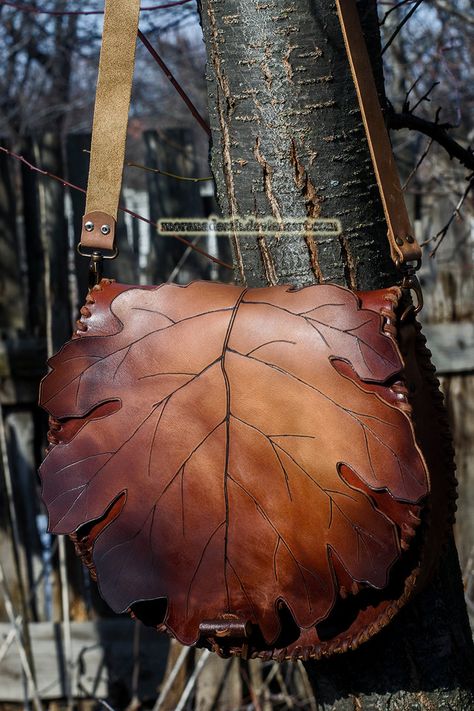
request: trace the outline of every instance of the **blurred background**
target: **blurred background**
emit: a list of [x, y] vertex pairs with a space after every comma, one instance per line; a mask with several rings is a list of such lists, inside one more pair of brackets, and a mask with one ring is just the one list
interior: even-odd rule
[[[303, 665], [217, 660], [203, 652], [183, 650], [152, 630], [112, 613], [101, 600], [68, 540], [50, 537], [38, 492], [36, 470], [45, 450], [47, 418], [36, 406], [39, 381], [44, 374], [46, 359], [69, 337], [87, 291], [87, 262], [74, 251], [83, 213], [103, 6], [101, 0], [77, 2], [32, 0], [28, 2], [0, 2], [0, 640], [0, 709], [40, 708], [177, 709], [256, 709], [317, 708]], [[216, 239], [210, 226], [209, 234], [187, 245], [175, 238], [157, 236], [156, 221], [162, 217], [205, 217], [218, 212], [208, 160], [205, 53], [195, 0], [183, 0], [170, 7], [147, 0], [139, 26], [158, 53], [158, 60], [138, 41], [136, 67], [118, 236], [121, 257], [109, 266], [106, 274], [126, 283], [186, 282], [195, 278], [231, 281], [231, 249], [224, 238]], [[422, 319], [446, 397], [456, 444], [460, 498], [456, 534], [469, 610], [474, 614], [474, 199], [472, 169], [422, 131], [393, 131], [392, 137], [410, 212], [425, 254], [421, 277], [426, 301]], [[450, 136], [466, 151], [474, 138], [474, 17], [469, 0], [379, 2], [388, 98], [398, 112], [404, 111], [438, 125], [451, 124]]]

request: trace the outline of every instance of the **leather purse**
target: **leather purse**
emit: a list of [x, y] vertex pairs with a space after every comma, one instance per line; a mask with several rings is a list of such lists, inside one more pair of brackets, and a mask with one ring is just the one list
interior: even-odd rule
[[[385, 211], [392, 255], [402, 272], [401, 286], [358, 293], [336, 285], [250, 287], [197, 281], [188, 285], [130, 286], [99, 278], [88, 294], [72, 339], [49, 361], [50, 371], [41, 384], [40, 403], [50, 415], [49, 449], [41, 468], [42, 496], [49, 515], [49, 531], [70, 535], [104, 598], [117, 613], [125, 611], [188, 645], [206, 646], [220, 654], [278, 659], [320, 657], [355, 648], [382, 628], [429, 578], [454, 515], [455, 481], [451, 442], [441, 395], [409, 293], [417, 284], [413, 263], [419, 263], [420, 249], [413, 237], [353, 0], [338, 0], [338, 10]], [[94, 120], [89, 181], [80, 250], [87, 253], [96, 272], [104, 256], [115, 254], [115, 223], [121, 180], [139, 8], [138, 0], [108, 0], [106, 10]]]

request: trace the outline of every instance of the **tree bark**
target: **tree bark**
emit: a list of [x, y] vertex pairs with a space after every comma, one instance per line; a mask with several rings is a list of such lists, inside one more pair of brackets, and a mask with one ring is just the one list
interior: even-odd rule
[[[219, 202], [224, 214], [284, 217], [297, 216], [340, 218], [343, 230], [341, 237], [264, 237], [233, 240], [237, 279], [252, 286], [280, 283], [301, 285], [329, 281], [364, 290], [388, 286], [397, 279], [389, 254], [384, 216], [336, 12], [334, 0], [201, 0], [200, 11], [208, 59], [208, 87], [212, 140], [211, 160]], [[388, 627], [360, 649], [331, 659], [306, 664], [320, 709], [335, 711], [454, 709], [461, 711], [474, 708], [473, 678], [474, 652], [465, 606], [457, 553], [451, 540], [442, 559], [438, 576]], [[382, 101], [383, 87], [376, 0], [360, 0], [359, 9]]]
[[[345, 230], [339, 239], [327, 238], [304, 241], [298, 237], [255, 241], [242, 238], [234, 247], [239, 278], [251, 285], [289, 281], [299, 285], [321, 280], [373, 288], [395, 280], [385, 241], [379, 237], [385, 232], [384, 217], [353, 84], [333, 0], [262, 0], [256, 3], [245, 0], [203, 0], [201, 15], [208, 56], [208, 93], [213, 145], [211, 157], [219, 201], [224, 213], [281, 217], [300, 216], [340, 218]], [[365, 19], [373, 38], [376, 16], [374, 7]]]

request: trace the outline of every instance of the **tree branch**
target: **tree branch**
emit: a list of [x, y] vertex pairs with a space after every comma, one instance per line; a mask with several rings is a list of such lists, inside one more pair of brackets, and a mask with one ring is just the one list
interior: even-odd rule
[[[414, 0], [400, 0], [400, 2], [399, 2], [393, 6], [386, 12], [382, 18], [379, 23], [379, 26], [383, 26], [390, 15], [393, 12], [399, 9], [399, 8], [408, 4], [412, 4], [416, 1]], [[387, 4], [387, 3], [380, 2], [380, 6], [381, 5]]]
[[[0, 4], [24, 12], [35, 14], [45, 14], [54, 16], [69, 15], [100, 15], [104, 14], [104, 10], [69, 11], [61, 10], [49, 10], [40, 8], [30, 5], [14, 2], [10, 0], [0, 0]], [[140, 9], [141, 12], [165, 9], [185, 4], [192, 1], [190, 0], [175, 0], [173, 1], [162, 4], [142, 7]]]
[[397, 113], [391, 106], [386, 113], [388, 128], [394, 130], [408, 129], [417, 131], [431, 138], [447, 152], [451, 159], [454, 158], [470, 171], [474, 171], [474, 153], [470, 145], [466, 148], [450, 136], [448, 132], [453, 126], [448, 123], [441, 123], [438, 121], [439, 109], [434, 121], [430, 121], [415, 115], [408, 111], [404, 111]]
[[468, 183], [466, 188], [455, 207], [449, 219], [443, 228], [433, 237], [422, 243], [422, 246], [426, 245], [432, 242], [436, 243], [434, 248], [430, 253], [430, 257], [434, 257], [437, 251], [447, 234], [454, 220], [461, 217], [461, 209], [463, 205], [474, 185], [474, 176], [472, 175], [468, 177]]
[[138, 29], [138, 37], [147, 50], [157, 63], [180, 96], [193, 116], [209, 137], [211, 136], [211, 132], [210, 128], [188, 95], [176, 79], [168, 67], [159, 55], [153, 46], [144, 34]]
[[427, 146], [418, 160], [415, 166], [409, 175], [402, 187], [402, 191], [406, 190], [409, 184], [415, 175], [430, 151], [434, 141], [432, 138], [429, 141]]
[[[3, 153], [10, 157], [15, 159], [23, 164], [32, 171], [61, 183], [64, 187], [68, 187], [79, 192], [86, 193], [86, 190], [68, 181], [63, 178], [41, 168], [35, 165], [20, 155], [10, 150], [3, 146], [0, 146], [0, 153]], [[180, 235], [171, 233], [168, 235], [184, 244], [189, 248], [199, 253], [219, 265], [229, 269], [233, 268], [231, 265], [209, 254], [191, 242]], [[119, 210], [156, 228], [157, 224], [145, 217], [123, 206], [119, 206]]]
[[382, 50], [381, 54], [382, 56], [391, 45], [403, 27], [407, 23], [418, 8], [422, 4], [423, 0], [417, 0], [413, 6], [394, 31], [385, 45]]

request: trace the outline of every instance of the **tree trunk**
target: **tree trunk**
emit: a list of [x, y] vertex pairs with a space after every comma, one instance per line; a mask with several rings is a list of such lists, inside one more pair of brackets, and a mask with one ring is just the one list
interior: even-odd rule
[[[333, 0], [201, 0], [200, 11], [208, 58], [209, 103], [213, 143], [211, 157], [219, 201], [224, 214], [284, 217], [297, 216], [340, 218], [343, 229], [341, 237], [289, 238], [241, 238], [233, 243], [237, 278], [251, 286], [279, 283], [307, 284], [328, 281], [368, 290], [393, 284], [397, 278], [390, 259], [382, 207]], [[461, 577], [454, 544], [450, 541], [435, 581], [386, 628], [360, 649], [328, 660], [306, 664], [319, 707], [326, 711], [448, 709], [465, 710], [474, 708], [473, 678], [474, 653], [463, 596]], [[380, 46], [375, 0], [360, 0], [359, 8], [381, 96], [383, 92]]]

